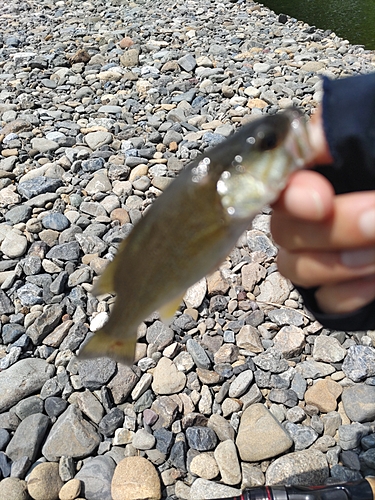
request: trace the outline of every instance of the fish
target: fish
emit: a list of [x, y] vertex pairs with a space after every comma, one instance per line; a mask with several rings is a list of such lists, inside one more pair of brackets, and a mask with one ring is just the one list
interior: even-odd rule
[[266, 205], [275, 201], [284, 187], [290, 174], [305, 165], [311, 152], [307, 134], [305, 115], [295, 107], [273, 115], [266, 115], [240, 127], [239, 131], [200, 156], [187, 166], [155, 201], [125, 239], [121, 243], [117, 253], [94, 285], [93, 295], [116, 294], [115, 302], [106, 324], [84, 343], [79, 352], [81, 358], [107, 356], [128, 365], [133, 364], [137, 337], [137, 329], [144, 319], [157, 310], [163, 319], [172, 317], [180, 305], [186, 290], [215, 269], [223, 262], [241, 235], [249, 226], [255, 215]]

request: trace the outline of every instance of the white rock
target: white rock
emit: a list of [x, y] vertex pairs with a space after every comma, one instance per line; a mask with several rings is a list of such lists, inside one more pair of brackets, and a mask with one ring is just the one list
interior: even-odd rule
[[105, 325], [108, 320], [109, 316], [107, 312], [100, 312], [91, 320], [90, 327], [91, 332], [95, 332], [99, 330]]

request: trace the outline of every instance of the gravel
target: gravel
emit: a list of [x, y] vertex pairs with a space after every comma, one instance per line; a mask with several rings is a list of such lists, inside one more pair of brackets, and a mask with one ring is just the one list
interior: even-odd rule
[[140, 498], [197, 500], [237, 496], [241, 488], [289, 482], [315, 484], [375, 475], [375, 370], [375, 332], [336, 332], [325, 329], [311, 317], [291, 284], [278, 273], [275, 263], [276, 249], [269, 230], [271, 211], [265, 207], [218, 270], [189, 289], [181, 307], [168, 327], [155, 312], [141, 324], [135, 364], [129, 368], [108, 359], [81, 361], [76, 357], [84, 340], [106, 322], [114, 299], [108, 295], [97, 298], [91, 294], [93, 282], [115, 254], [119, 243], [189, 160], [193, 160], [205, 149], [221, 142], [241, 125], [265, 113], [272, 114], [294, 104], [309, 115], [321, 98], [321, 75], [333, 78], [374, 71], [375, 53], [291, 18], [277, 15], [253, 1], [213, 3], [196, 0], [168, 5], [160, 0], [116, 1], [41, 0], [16, 3], [6, 0], [0, 6], [0, 319], [0, 496], [8, 499], [44, 498], [45, 492], [65, 498], [106, 499]]

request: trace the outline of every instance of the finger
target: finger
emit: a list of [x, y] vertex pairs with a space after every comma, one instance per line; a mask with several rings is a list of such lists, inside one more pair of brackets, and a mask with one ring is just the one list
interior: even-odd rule
[[304, 249], [326, 251], [366, 247], [374, 245], [375, 241], [375, 195], [374, 191], [352, 193], [336, 196], [334, 200], [333, 215], [326, 220], [319, 222], [302, 220], [291, 216], [287, 213], [280, 211], [274, 211], [271, 228], [274, 239], [277, 244], [291, 251], [299, 251]]
[[311, 221], [320, 221], [330, 216], [333, 209], [333, 200], [335, 195], [333, 187], [327, 179], [317, 172], [306, 170], [301, 170], [293, 174], [290, 178], [287, 186], [274, 206], [274, 211], [280, 211], [294, 217]]
[[291, 253], [281, 247], [277, 259], [279, 271], [297, 285], [307, 288], [324, 285], [332, 285], [370, 275], [375, 274], [375, 247], [351, 251], [339, 252], [305, 252]]
[[361, 308], [370, 303], [375, 299], [375, 275], [363, 278], [360, 278], [356, 280], [329, 286], [321, 287], [315, 294], [316, 299], [319, 306], [322, 311], [328, 314], [340, 314], [349, 313]]

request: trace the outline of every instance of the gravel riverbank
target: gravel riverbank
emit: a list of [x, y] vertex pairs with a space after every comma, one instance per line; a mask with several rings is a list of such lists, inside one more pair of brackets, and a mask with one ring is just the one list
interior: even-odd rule
[[3, 1], [0, 7], [0, 422], [0, 498], [5, 500], [41, 500], [210, 499], [234, 496], [244, 487], [288, 482], [312, 484], [361, 478], [375, 472], [375, 332], [339, 332], [323, 329], [304, 308], [297, 291], [278, 273], [275, 263], [277, 251], [269, 232], [270, 209], [259, 214], [220, 269], [188, 291], [182, 308], [168, 328], [154, 315], [140, 326], [136, 365], [130, 368], [110, 360], [78, 361], [76, 355], [83, 340], [106, 321], [113, 297], [92, 297], [92, 283], [115, 253], [119, 242], [189, 160], [231, 134], [238, 126], [263, 113], [274, 113], [293, 104], [310, 113], [321, 97], [321, 74], [334, 78], [375, 71], [375, 54], [285, 16], [279, 17], [253, 1], [238, 3], [199, 0], [171, 3], [160, 1]]

